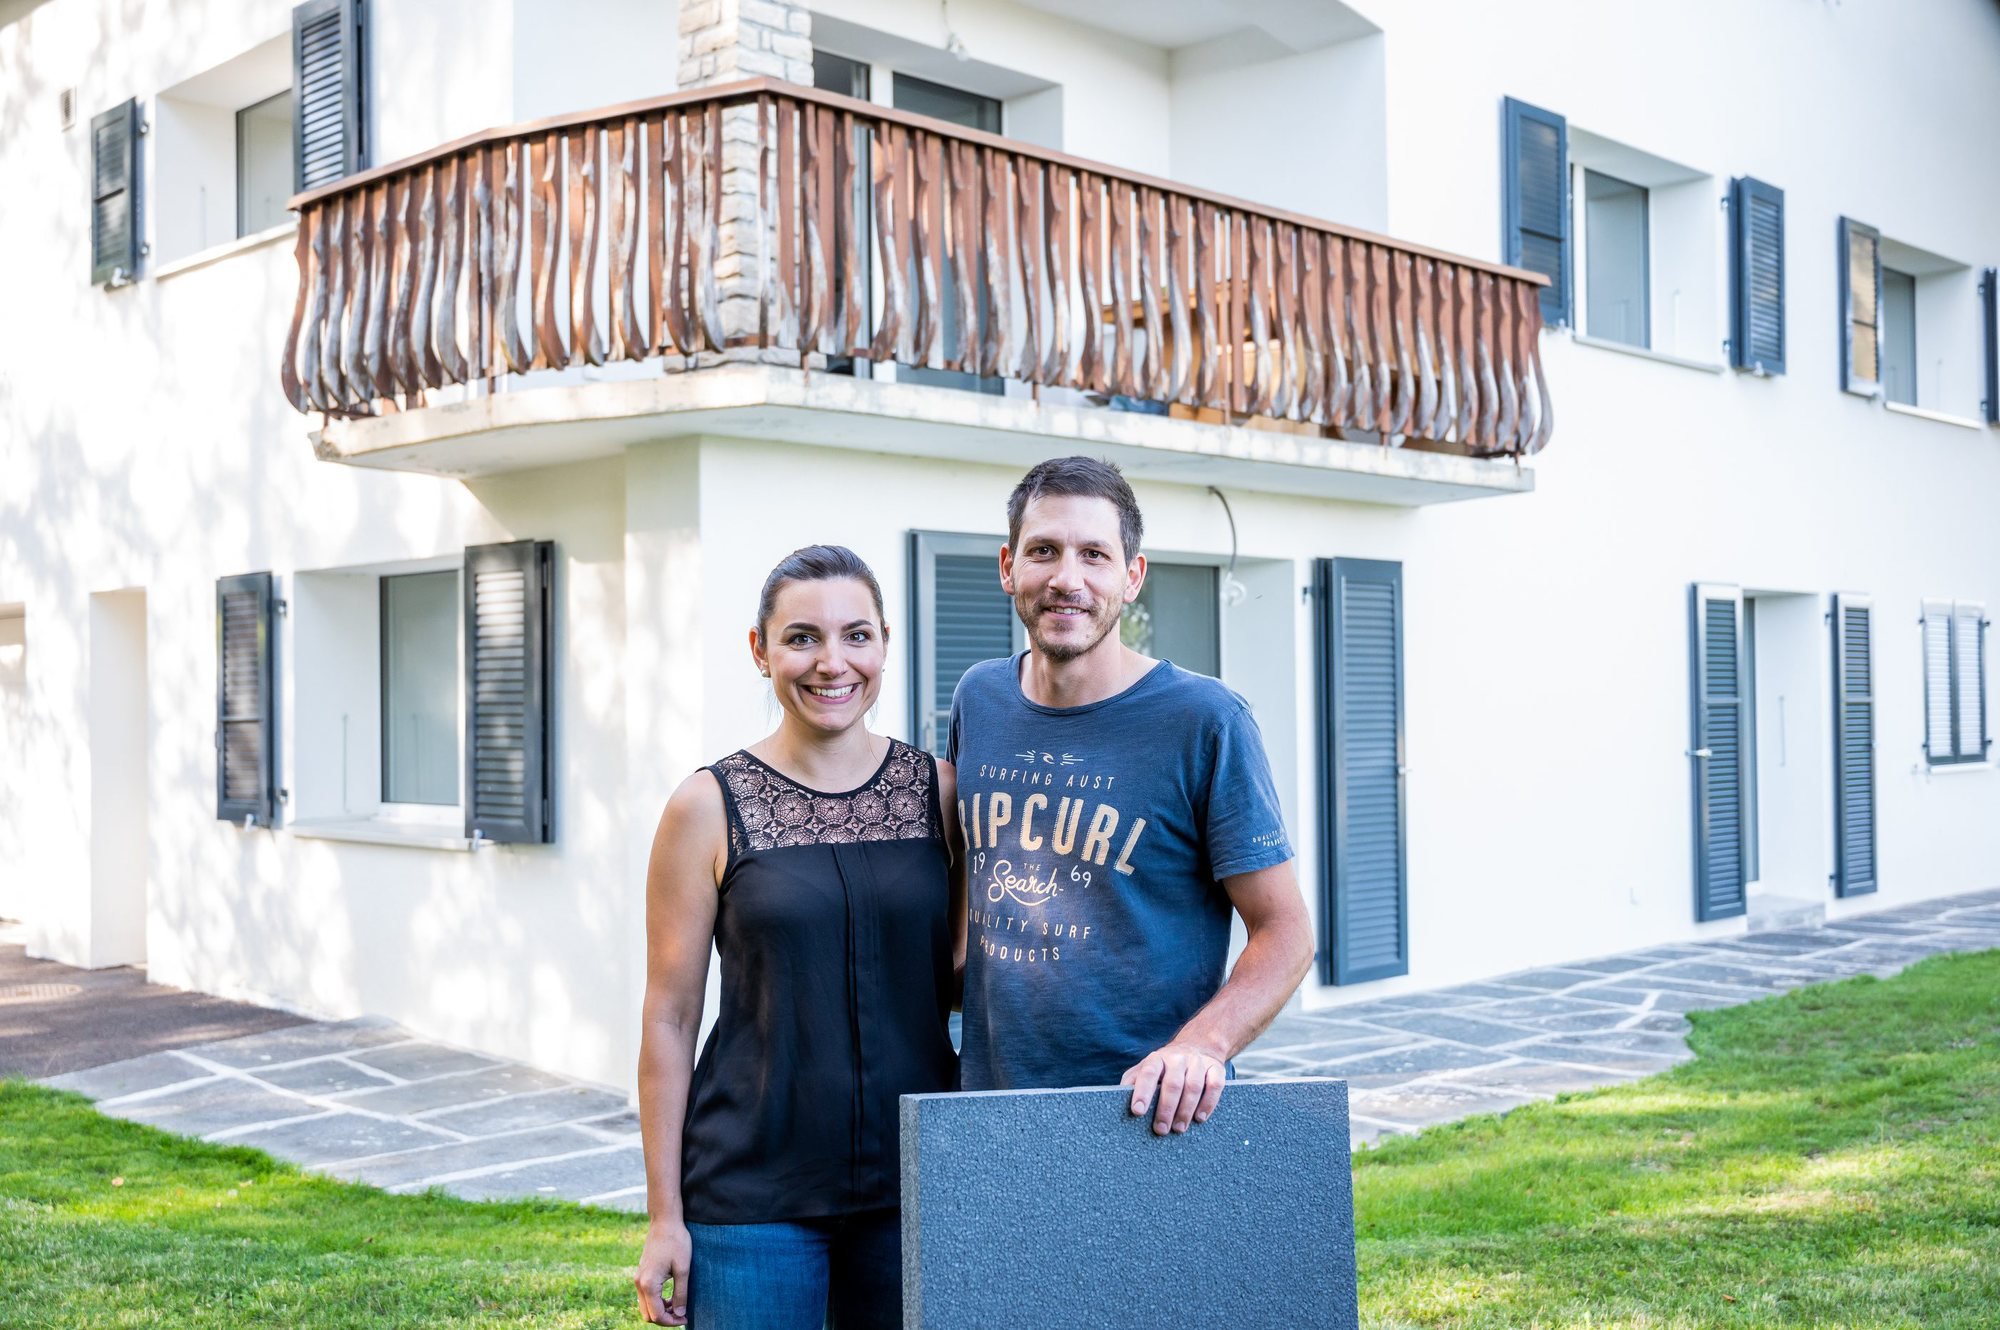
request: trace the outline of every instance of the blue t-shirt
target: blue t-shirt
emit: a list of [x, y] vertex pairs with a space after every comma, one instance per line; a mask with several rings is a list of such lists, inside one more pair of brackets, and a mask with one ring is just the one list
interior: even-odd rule
[[1220, 879], [1284, 863], [1292, 856], [1259, 730], [1245, 702], [1220, 682], [1162, 661], [1120, 694], [1070, 709], [1036, 705], [1022, 693], [1018, 657], [975, 664], [963, 677], [953, 699], [947, 753], [957, 768], [957, 794], [970, 871], [968, 938], [961, 1081], [965, 1090], [1111, 1085], [1145, 1055], [1164, 1044], [1223, 984], [1232, 910]]

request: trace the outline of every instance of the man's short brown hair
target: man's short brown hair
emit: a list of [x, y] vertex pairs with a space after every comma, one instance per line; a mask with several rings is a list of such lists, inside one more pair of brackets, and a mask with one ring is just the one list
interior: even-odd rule
[[1009, 546], [1018, 549], [1023, 518], [1028, 502], [1047, 496], [1097, 497], [1110, 501], [1118, 512], [1123, 561], [1129, 563], [1140, 551], [1144, 525], [1134, 492], [1117, 467], [1110, 462], [1078, 455], [1047, 460], [1033, 467], [1015, 487], [1008, 502]]

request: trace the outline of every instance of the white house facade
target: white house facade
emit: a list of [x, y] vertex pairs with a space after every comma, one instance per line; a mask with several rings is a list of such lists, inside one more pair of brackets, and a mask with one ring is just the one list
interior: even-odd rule
[[23, 920], [33, 954], [331, 1017], [381, 1012], [424, 1034], [629, 1088], [637, 1053], [645, 860], [665, 797], [691, 770], [763, 735], [777, 714], [744, 641], [765, 572], [800, 544], [848, 544], [880, 575], [893, 639], [877, 727], [936, 749], [956, 677], [1018, 633], [993, 571], [1009, 489], [1033, 462], [1080, 451], [1119, 462], [1143, 503], [1152, 576], [1126, 640], [1221, 678], [1250, 701], [1265, 736], [1322, 954], [1296, 999], [1309, 1010], [1821, 912], [1830, 917], [1994, 885], [2000, 877], [2000, 777], [1990, 751], [1988, 621], [2000, 598], [1994, 265], [2000, 265], [2000, 8], [1990, 3], [1607, 6], [1572, 0], [1325, 0], [1320, 5], [1124, 0], [314, 0], [134, 6], [46, 0], [0, 26], [0, 641], [0, 916]]

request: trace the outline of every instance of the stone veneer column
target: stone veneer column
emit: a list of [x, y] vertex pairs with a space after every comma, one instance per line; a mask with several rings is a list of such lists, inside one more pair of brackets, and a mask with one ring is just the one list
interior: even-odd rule
[[[811, 16], [804, 0], [680, 0], [677, 86], [684, 90], [764, 76], [810, 86], [812, 82]], [[723, 116], [723, 167], [720, 238], [714, 262], [724, 331], [730, 338], [756, 332], [757, 265], [762, 227], [762, 244], [773, 244], [770, 219], [759, 218], [757, 129], [754, 109], [729, 109]]]

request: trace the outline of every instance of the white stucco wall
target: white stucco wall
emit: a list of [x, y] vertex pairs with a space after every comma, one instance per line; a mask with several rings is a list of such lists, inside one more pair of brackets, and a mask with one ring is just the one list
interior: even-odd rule
[[[421, 1031], [615, 1085], [630, 1083], [642, 973], [642, 870], [659, 806], [690, 769], [763, 734], [775, 716], [742, 643], [759, 583], [777, 556], [812, 539], [851, 543], [881, 574], [894, 629], [906, 618], [908, 530], [1000, 531], [1007, 489], [1044, 450], [997, 442], [987, 466], [746, 439], [660, 437], [615, 456], [469, 482], [319, 463], [275, 376], [295, 283], [289, 238], [112, 292], [88, 286], [84, 196], [89, 116], [129, 95], [153, 96], [286, 31], [288, 4], [114, 7], [99, 0], [51, 0], [0, 36], [0, 285], [16, 315], [0, 322], [0, 914], [26, 918], [34, 950], [87, 964], [131, 958], [91, 887], [108, 821], [144, 824], [144, 959], [155, 979], [337, 1016], [382, 1011]], [[1686, 586], [1714, 580], [1773, 594], [1760, 695], [1786, 696], [1789, 741], [1815, 770], [1767, 783], [1764, 871], [1789, 894], [1828, 893], [1824, 596], [1839, 589], [1875, 597], [1880, 893], [1832, 914], [1994, 884], [2000, 873], [2000, 772], [1988, 764], [1931, 775], [1921, 765], [1920, 600], [2000, 600], [2000, 538], [1984, 511], [2000, 484], [2000, 435], [1887, 411], [1837, 387], [1834, 221], [1848, 212], [1908, 244], [1977, 267], [2000, 263], [1990, 219], [1999, 214], [2000, 11], [1972, 3], [1895, 12], [1862, 5], [1626, 11], [1558, 0], [1500, 10], [1472, 3], [1367, 3], [1381, 34], [1243, 67], [1199, 50], [1174, 52], [1004, 0], [955, 0], [950, 17], [973, 58], [1036, 84], [1037, 135], [1065, 149], [1491, 259], [1499, 252], [1499, 100], [1513, 94], [1715, 181], [1749, 173], [1786, 189], [1790, 373], [1772, 380], [1700, 370], [1545, 337], [1558, 423], [1532, 494], [1408, 510], [1232, 490], [1250, 604], [1225, 613], [1225, 677], [1257, 705], [1317, 910], [1311, 611], [1299, 596], [1317, 556], [1397, 559], [1406, 567], [1411, 975], [1345, 991], [1305, 988], [1312, 1007], [1740, 926], [1691, 922]], [[468, 543], [547, 538], [558, 544], [556, 845], [461, 852], [320, 841], [213, 820], [214, 581], [265, 567], [294, 588], [301, 574], [451, 556]], [[375, 1], [375, 157], [384, 162], [478, 128], [671, 88], [671, 20], [652, 10]], [[93, 596], [144, 593], [144, 810], [112, 800], [91, 726], [117, 679], [93, 653]], [[1197, 468], [1135, 475], [1154, 551], [1226, 556], [1229, 527]], [[281, 646], [287, 773], [326, 754], [324, 716], [296, 708], [325, 684], [297, 654], [316, 625], [289, 618]], [[1272, 124], [1287, 104], [1322, 108], [1343, 60], [1362, 59], [1382, 88], [1357, 136]], [[1726, 275], [1714, 200], [1694, 208], [1690, 295], [1721, 335]], [[825, 0], [816, 11], [940, 49], [931, 7], [892, 0]], [[876, 719], [889, 734], [907, 731], [907, 655], [894, 651]], [[78, 88], [78, 126], [57, 127], [56, 95]], [[1719, 363], [1722, 349], [1676, 336], [1676, 354]], [[662, 39], [595, 40], [592, 15], [613, 29]]]

